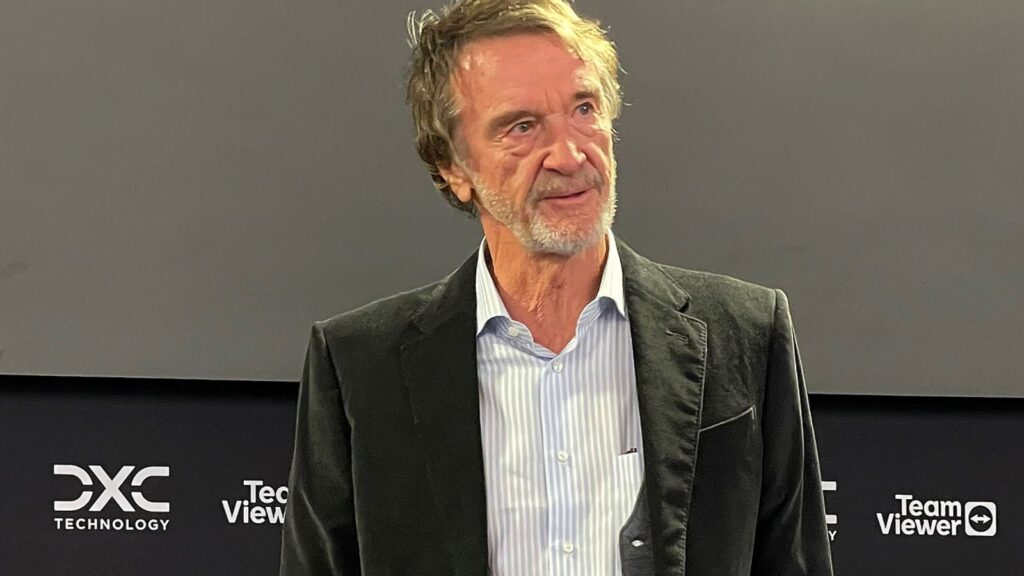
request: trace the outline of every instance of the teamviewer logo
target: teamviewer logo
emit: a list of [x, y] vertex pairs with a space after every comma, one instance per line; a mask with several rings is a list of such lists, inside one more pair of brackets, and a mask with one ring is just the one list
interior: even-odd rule
[[893, 496], [899, 504], [898, 512], [880, 513], [876, 514], [880, 531], [883, 536], [912, 537], [939, 537], [976, 536], [990, 537], [996, 535], [997, 527], [996, 503], [987, 501], [933, 500], [919, 499], [908, 493], [898, 493]]
[[965, 534], [969, 536], [994, 536], [997, 530], [996, 513], [996, 505], [992, 502], [967, 502], [965, 505]]

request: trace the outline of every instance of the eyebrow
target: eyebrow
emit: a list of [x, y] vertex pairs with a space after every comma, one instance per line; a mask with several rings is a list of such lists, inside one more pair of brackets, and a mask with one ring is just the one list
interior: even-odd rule
[[[500, 133], [503, 129], [517, 119], [530, 116], [539, 117], [544, 114], [536, 110], [524, 109], [517, 109], [500, 114], [488, 122], [487, 127], [487, 133], [488, 137], [493, 137]], [[586, 88], [573, 93], [573, 102], [584, 100], [600, 100], [597, 90]]]

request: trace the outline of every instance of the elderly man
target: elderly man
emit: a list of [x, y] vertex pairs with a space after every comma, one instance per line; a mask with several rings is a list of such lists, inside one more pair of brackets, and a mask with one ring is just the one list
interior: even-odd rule
[[724, 276], [654, 264], [634, 252], [610, 232], [616, 204], [613, 122], [620, 112], [617, 55], [596, 22], [580, 18], [563, 0], [518, 1], [466, 0], [409, 22], [414, 52], [408, 87], [420, 153], [441, 192], [457, 208], [478, 215], [485, 237], [476, 253], [441, 281], [314, 324], [299, 394], [296, 435], [281, 564], [281, 575], [683, 575], [824, 575], [832, 574], [815, 444], [801, 367], [785, 294]]

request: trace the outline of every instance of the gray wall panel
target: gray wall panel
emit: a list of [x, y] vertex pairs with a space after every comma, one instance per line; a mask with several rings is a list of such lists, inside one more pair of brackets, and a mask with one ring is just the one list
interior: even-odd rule
[[[458, 264], [480, 239], [479, 225], [449, 210], [435, 194], [412, 148], [410, 122], [402, 98], [406, 12], [428, 6], [417, 2], [63, 2], [7, 0], [0, 7], [0, 359], [2, 373], [297, 380], [311, 321], [440, 277]], [[785, 289], [790, 297], [810, 386], [817, 391], [857, 393], [1023, 395], [1019, 326], [1024, 325], [1023, 199], [1024, 163], [1024, 4], [1007, 1], [850, 1], [624, 2], [580, 0], [578, 8], [609, 25], [623, 62], [627, 108], [619, 126], [620, 212], [616, 232], [649, 257], [685, 267], [712, 270]]]

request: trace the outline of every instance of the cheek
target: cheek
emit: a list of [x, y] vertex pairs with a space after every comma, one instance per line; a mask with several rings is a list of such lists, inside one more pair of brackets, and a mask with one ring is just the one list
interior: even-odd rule
[[534, 148], [536, 138], [525, 136], [521, 136], [523, 137], [503, 139], [498, 147], [502, 155], [512, 158], [523, 158], [528, 156]]
[[587, 155], [590, 161], [599, 172], [606, 176], [610, 175], [612, 152], [612, 141], [611, 134], [606, 132], [597, 132], [589, 142], [587, 148]]
[[494, 177], [491, 183], [496, 192], [509, 199], [516, 204], [524, 203], [529, 196], [539, 164], [536, 160], [528, 156], [524, 158], [510, 156], [492, 168]]

